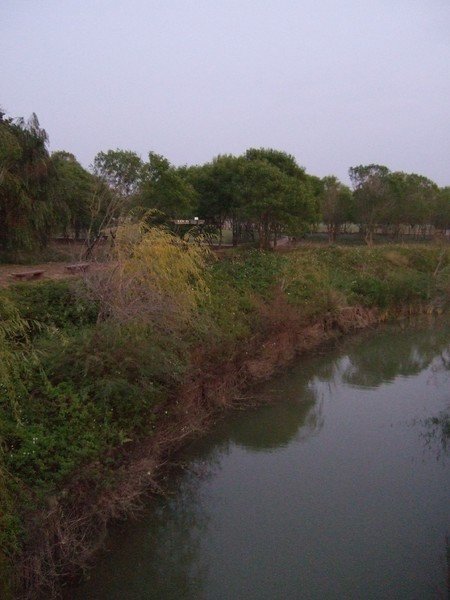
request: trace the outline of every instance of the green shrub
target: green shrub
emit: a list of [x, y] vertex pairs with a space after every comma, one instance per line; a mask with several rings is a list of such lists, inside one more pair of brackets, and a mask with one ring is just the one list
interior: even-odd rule
[[237, 253], [217, 263], [213, 266], [213, 277], [217, 273], [219, 277], [223, 277], [228, 281], [231, 286], [236, 288], [241, 291], [251, 291], [258, 294], [270, 294], [271, 289], [279, 280], [280, 273], [287, 260], [281, 255], [271, 252], [262, 252], [255, 250], [251, 250], [245, 253]]
[[67, 339], [62, 347], [59, 338], [47, 335], [39, 345], [41, 366], [28, 381], [29, 394], [22, 399], [21, 410], [22, 426], [10, 417], [4, 421], [2, 429], [3, 445], [7, 468], [28, 485], [36, 489], [49, 490], [70, 475], [77, 467], [126, 441], [151, 430], [155, 409], [167, 396], [168, 390], [180, 380], [185, 366], [179, 347], [160, 340], [150, 331], [119, 328], [106, 326], [85, 330]]
[[73, 326], [79, 327], [96, 322], [98, 312], [98, 308], [94, 302], [85, 295], [82, 282], [54, 281], [47, 281], [34, 284], [20, 284], [10, 287], [7, 294], [13, 301], [19, 312], [21, 317], [29, 322], [35, 331], [37, 324], [60, 328], [65, 328]]

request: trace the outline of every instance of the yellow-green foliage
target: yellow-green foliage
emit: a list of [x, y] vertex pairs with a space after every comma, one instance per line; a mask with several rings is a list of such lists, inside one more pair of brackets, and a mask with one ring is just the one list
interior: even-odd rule
[[142, 223], [121, 226], [117, 234], [115, 251], [116, 267], [104, 290], [103, 298], [110, 303], [108, 308], [111, 315], [127, 321], [154, 318], [164, 322], [170, 321], [173, 327], [174, 322], [185, 324], [190, 322], [200, 303], [204, 302], [209, 293], [206, 277], [206, 264], [211, 255], [206, 245], [181, 239], [162, 227], [149, 227]]

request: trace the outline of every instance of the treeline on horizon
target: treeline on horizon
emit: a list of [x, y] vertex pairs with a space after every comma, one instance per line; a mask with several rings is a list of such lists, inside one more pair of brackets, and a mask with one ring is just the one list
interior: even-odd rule
[[299, 237], [324, 223], [331, 241], [335, 241], [348, 224], [356, 225], [367, 244], [371, 244], [377, 231], [398, 240], [406, 233], [422, 236], [445, 232], [450, 226], [450, 187], [441, 187], [426, 177], [413, 173], [393, 172], [383, 165], [359, 165], [349, 169], [352, 189], [333, 176], [320, 178], [309, 174], [287, 153], [272, 149], [249, 149], [241, 156], [221, 155], [202, 165], [175, 167], [163, 156], [150, 152], [145, 162], [133, 151], [116, 149], [97, 153], [90, 171], [86, 170], [69, 151], [49, 152], [47, 135], [34, 114], [28, 121], [7, 117], [0, 109], [0, 250], [7, 251], [45, 247], [52, 237], [60, 236], [86, 240], [89, 249], [104, 233], [112, 233], [116, 225], [132, 215], [150, 213], [153, 221], [176, 229], [174, 221], [196, 217], [205, 222], [202, 232], [214, 236], [221, 242], [224, 225], [232, 228], [232, 243], [258, 242], [260, 248], [268, 248], [282, 236]]

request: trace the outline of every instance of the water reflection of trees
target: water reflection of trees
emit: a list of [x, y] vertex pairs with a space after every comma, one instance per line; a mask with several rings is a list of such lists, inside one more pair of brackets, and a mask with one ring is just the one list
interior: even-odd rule
[[342, 380], [350, 385], [367, 388], [375, 388], [384, 383], [392, 382], [397, 376], [414, 376], [431, 365], [433, 361], [442, 359], [443, 364], [449, 365], [448, 354], [448, 349], [450, 329], [448, 325], [434, 328], [417, 328], [404, 332], [391, 328], [379, 332], [368, 339], [368, 343], [361, 343], [348, 349], [348, 363], [342, 374]]
[[306, 439], [320, 430], [323, 424], [322, 403], [316, 399], [316, 392], [314, 388], [305, 385], [300, 389], [296, 389], [295, 397], [289, 396], [285, 387], [281, 392], [283, 397], [281, 402], [276, 400], [279, 390], [271, 389], [270, 395], [272, 396], [270, 404], [263, 406], [256, 410], [241, 416], [230, 433], [230, 441], [241, 446], [254, 451], [266, 451], [286, 446], [294, 440]]
[[[213, 477], [221, 465], [224, 454], [230, 453], [234, 445], [242, 446], [251, 451], [269, 450], [286, 446], [294, 439], [305, 439], [319, 430], [323, 426], [322, 403], [317, 400], [314, 388], [308, 385], [309, 375], [303, 374], [287, 387], [266, 389], [265, 394], [270, 403], [255, 409], [239, 413], [219, 423], [214, 434], [192, 444], [184, 456], [190, 468], [174, 485], [174, 496], [169, 502], [165, 501], [151, 516], [150, 528], [146, 525], [146, 536], [139, 552], [145, 559], [142, 576], [134, 574], [133, 581], [139, 581], [139, 589], [146, 592], [143, 596], [127, 595], [126, 598], [178, 598], [188, 600], [201, 597], [207, 570], [201, 559], [200, 545], [208, 525], [208, 516], [202, 505], [203, 482]], [[133, 552], [136, 552], [136, 535], [133, 540]], [[277, 402], [279, 394], [283, 394], [283, 402]]]
[[[426, 430], [424, 436], [426, 442], [429, 447], [434, 449], [438, 459], [449, 452], [450, 448], [450, 394], [447, 409], [442, 411], [438, 415], [430, 418], [425, 421], [425, 426]], [[445, 372], [450, 372], [450, 345], [435, 359], [432, 368], [434, 374]], [[450, 587], [450, 578], [449, 580]]]
[[152, 516], [151, 523], [151, 529], [148, 533], [148, 542], [150, 553], [149, 560], [145, 569], [146, 590], [151, 587], [151, 593], [146, 593], [145, 598], [160, 598], [189, 600], [200, 598], [207, 567], [200, 560], [201, 554], [200, 545], [208, 524], [208, 513], [202, 509], [201, 498], [201, 481], [195, 473], [186, 473], [171, 500], [162, 503], [156, 516]]
[[[424, 424], [425, 428], [424, 438], [427, 446], [434, 451], [438, 460], [450, 452], [450, 394], [447, 408], [435, 416], [425, 420]], [[450, 372], [450, 346], [435, 359], [432, 369], [434, 374], [445, 372]]]
[[[437, 324], [402, 328], [394, 326], [364, 333], [345, 342], [342, 346], [322, 357], [307, 360], [294, 371], [270, 384], [262, 386], [256, 393], [262, 395], [268, 404], [255, 410], [246, 411], [227, 423], [221, 430], [221, 434], [227, 445], [231, 442], [252, 450], [269, 450], [288, 445], [293, 440], [306, 439], [320, 431], [323, 425], [323, 411], [322, 402], [317, 396], [317, 381], [327, 383], [331, 388], [343, 382], [356, 387], [373, 388], [392, 381], [399, 376], [407, 377], [416, 375], [431, 365], [431, 371], [450, 370], [450, 349], [449, 344], [450, 324], [447, 320]], [[439, 415], [439, 424], [443, 424], [441, 431], [446, 434], [444, 415]]]
[[98, 564], [89, 582], [73, 592], [69, 597], [81, 600], [106, 600], [112, 598], [125, 598], [129, 600], [139, 600], [143, 598], [150, 600], [196, 600], [201, 597], [207, 568], [201, 561], [200, 544], [208, 524], [208, 514], [203, 509], [201, 501], [202, 478], [195, 472], [187, 471], [172, 480], [171, 489], [167, 490], [167, 496], [153, 503], [148, 511], [135, 523], [128, 522], [112, 536], [111, 545], [114, 551]]
[[[368, 336], [362, 335], [346, 346], [346, 356], [327, 365], [317, 374], [323, 381], [334, 382], [342, 381], [353, 386], [365, 388], [375, 388], [383, 384], [391, 382], [398, 376], [408, 377], [416, 375], [425, 369], [430, 368], [432, 376], [450, 371], [450, 323], [446, 320], [431, 327], [415, 327], [404, 331], [394, 326]], [[434, 452], [438, 460], [448, 453], [450, 446], [450, 397], [448, 408], [437, 415], [421, 421], [424, 428], [422, 436], [427, 447]]]
[[437, 460], [441, 460], [448, 454], [450, 447], [450, 407], [446, 410], [441, 412], [437, 415], [422, 421], [424, 428], [422, 435], [424, 441], [427, 448], [435, 454]]
[[445, 371], [450, 371], [450, 345], [434, 360], [433, 371], [437, 373]]

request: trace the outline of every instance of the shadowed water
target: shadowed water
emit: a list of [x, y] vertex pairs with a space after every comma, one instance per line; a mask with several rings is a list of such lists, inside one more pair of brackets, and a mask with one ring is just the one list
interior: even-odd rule
[[446, 536], [450, 534], [450, 477], [448, 449], [450, 398], [450, 324], [448, 320], [402, 328], [395, 325], [354, 337], [322, 355], [299, 360], [295, 367], [253, 392], [272, 402], [255, 410], [238, 412], [218, 424], [214, 432], [190, 445], [183, 457], [191, 467], [172, 482], [170, 497], [154, 503], [139, 520], [117, 527], [111, 537], [111, 552], [102, 558], [90, 574], [90, 580], [68, 594], [68, 598], [101, 600], [174, 599], [248, 600], [407, 599], [447, 598]]

